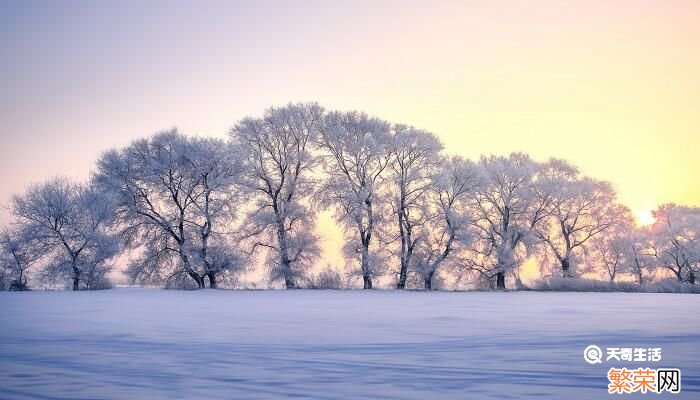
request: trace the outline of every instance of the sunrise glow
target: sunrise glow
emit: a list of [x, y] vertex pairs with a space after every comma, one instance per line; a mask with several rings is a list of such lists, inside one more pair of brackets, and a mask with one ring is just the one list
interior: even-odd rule
[[639, 226], [648, 226], [654, 223], [655, 221], [654, 216], [653, 218], [652, 210], [634, 210], [635, 218], [638, 225]]

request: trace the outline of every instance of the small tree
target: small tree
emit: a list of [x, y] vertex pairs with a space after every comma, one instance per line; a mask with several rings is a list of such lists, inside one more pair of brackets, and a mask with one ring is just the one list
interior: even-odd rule
[[594, 255], [593, 259], [600, 262], [603, 266], [609, 278], [610, 282], [614, 282], [619, 273], [626, 272], [627, 261], [626, 258], [626, 245], [623, 239], [615, 234], [607, 235], [591, 242], [591, 251]]
[[35, 240], [35, 236], [28, 231], [19, 227], [12, 229], [3, 229], [0, 233], [0, 289], [19, 290], [28, 290], [28, 272], [41, 258], [45, 254], [46, 250], [42, 243]]
[[[546, 216], [533, 231], [538, 239], [543, 242], [546, 250], [555, 257], [565, 278], [575, 276], [573, 258], [576, 252], [583, 252], [589, 240], [609, 229], [619, 222], [619, 218], [625, 214], [624, 208], [615, 203], [615, 192], [609, 183], [579, 176], [579, 170], [562, 160], [553, 159], [541, 166], [535, 187], [540, 204], [546, 204]], [[603, 258], [612, 261], [609, 257]]]
[[43, 244], [49, 255], [48, 266], [45, 272], [48, 277], [68, 277], [72, 282], [72, 290], [79, 290], [82, 282], [84, 288], [90, 288], [91, 280], [98, 272], [101, 277], [111, 268], [107, 263], [119, 250], [112, 234], [113, 212], [112, 197], [96, 190], [93, 184], [82, 185], [73, 183], [67, 179], [58, 177], [41, 184], [31, 186], [25, 194], [13, 196], [11, 203], [11, 212], [17, 223], [26, 233], [25, 240]]
[[617, 217], [619, 221], [609, 229], [592, 239], [588, 255], [591, 264], [602, 264], [612, 282], [621, 273], [632, 274], [639, 285], [643, 285], [645, 281], [645, 274], [651, 269], [653, 258], [650, 252], [647, 228], [636, 227], [629, 210], [624, 209], [622, 214]]
[[694, 284], [700, 261], [700, 208], [670, 204], [664, 204], [652, 213], [657, 221], [651, 226], [651, 239], [650, 243], [653, 254], [660, 266], [672, 272], [679, 282], [686, 281]]
[[645, 275], [653, 266], [653, 256], [650, 250], [649, 241], [649, 231], [645, 228], [632, 227], [624, 233], [622, 239], [624, 243], [627, 255], [626, 259], [629, 265], [629, 268], [634, 275], [639, 285], [645, 284], [646, 280]]

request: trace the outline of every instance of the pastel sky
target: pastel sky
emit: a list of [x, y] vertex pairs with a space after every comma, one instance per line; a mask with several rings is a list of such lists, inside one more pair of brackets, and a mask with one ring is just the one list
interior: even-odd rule
[[[189, 134], [221, 136], [242, 116], [260, 114], [266, 107], [294, 101], [317, 101], [328, 108], [359, 109], [394, 122], [405, 122], [437, 133], [449, 151], [476, 159], [480, 154], [524, 151], [541, 160], [554, 156], [568, 159], [592, 176], [613, 182], [621, 200], [641, 216], [663, 201], [700, 206], [700, 1], [340, 1], [12, 1], [0, 0], [0, 204], [6, 205], [11, 194], [22, 190], [28, 184], [56, 174], [84, 179], [101, 151], [175, 125]], [[2, 211], [0, 222], [7, 222], [7, 212]]]

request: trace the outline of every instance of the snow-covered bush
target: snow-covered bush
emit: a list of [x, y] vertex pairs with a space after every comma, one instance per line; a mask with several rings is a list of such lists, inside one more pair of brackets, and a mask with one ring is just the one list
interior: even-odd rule
[[648, 284], [644, 286], [645, 292], [664, 293], [695, 293], [700, 294], [700, 285], [691, 284], [686, 282], [679, 282], [675, 279], [668, 279]]
[[314, 289], [341, 289], [345, 288], [345, 280], [342, 273], [338, 270], [329, 266], [328, 266], [323, 269], [317, 274], [311, 278], [309, 284], [309, 288]]
[[654, 283], [644, 285], [640, 285], [634, 282], [615, 282], [587, 279], [576, 279], [557, 277], [549, 277], [535, 282], [531, 285], [534, 290], [547, 291], [591, 292], [635, 292], [658, 293], [700, 293], [700, 286], [679, 282], [672, 280], [666, 280]]

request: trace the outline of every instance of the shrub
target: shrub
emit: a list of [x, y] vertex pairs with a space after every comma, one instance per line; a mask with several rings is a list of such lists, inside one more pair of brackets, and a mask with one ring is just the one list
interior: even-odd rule
[[641, 286], [633, 282], [613, 282], [598, 280], [555, 277], [549, 277], [534, 282], [531, 287], [535, 290], [544, 291], [596, 292], [634, 292], [657, 293], [700, 293], [700, 286], [668, 280], [642, 285]]

